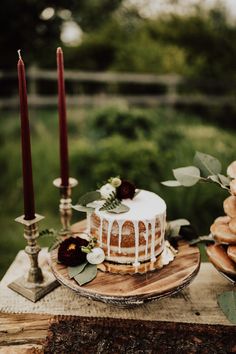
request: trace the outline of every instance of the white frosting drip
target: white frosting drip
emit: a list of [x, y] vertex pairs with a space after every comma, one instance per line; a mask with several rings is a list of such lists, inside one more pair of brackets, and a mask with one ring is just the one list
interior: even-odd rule
[[99, 235], [99, 239], [100, 247], [102, 244], [102, 239], [103, 225], [103, 220], [104, 219], [100, 218], [100, 222]]
[[90, 234], [91, 232], [91, 218], [92, 212], [87, 212], [87, 233]]
[[154, 193], [145, 190], [141, 190], [139, 194], [133, 199], [126, 199], [122, 200], [122, 203], [128, 206], [131, 209], [125, 213], [116, 214], [105, 211], [100, 211], [98, 206], [95, 212], [98, 217], [101, 217], [107, 220], [115, 221], [122, 220], [126, 221], [128, 220], [133, 221], [138, 220], [136, 221], [152, 220], [156, 218], [156, 215], [160, 215], [164, 213], [166, 209], [166, 205], [163, 199]]
[[149, 225], [147, 221], [144, 221], [145, 227], [146, 228], [145, 233], [145, 239], [146, 243], [145, 248], [145, 257], [147, 257], [148, 251], [148, 243], [149, 229]]
[[135, 266], [141, 265], [140, 264], [139, 260], [138, 262], [139, 248], [139, 223], [138, 221], [134, 221], [133, 224], [134, 224], [135, 238], [135, 262], [132, 264]]
[[113, 221], [111, 221], [108, 223], [107, 238], [107, 252], [109, 258], [110, 255], [110, 245], [111, 231], [113, 223]]
[[161, 234], [164, 234], [165, 233], [166, 221], [166, 212], [164, 212], [160, 218], [160, 224], [161, 230]]
[[123, 220], [118, 220], [118, 253], [121, 253], [121, 247], [122, 233], [122, 229], [124, 222]]
[[[144, 235], [146, 243], [145, 248], [145, 258], [148, 254], [149, 224], [151, 225], [151, 248], [150, 255], [151, 261], [156, 261], [155, 253], [156, 225], [155, 227], [157, 216], [159, 219], [161, 237], [163, 237], [165, 226], [165, 219], [166, 205], [163, 199], [154, 193], [143, 190], [132, 200], [128, 199], [123, 200], [122, 203], [126, 205], [131, 209], [128, 212], [119, 214], [113, 214], [106, 211], [100, 211], [98, 206], [95, 211], [95, 213], [100, 219], [99, 236], [100, 244], [102, 244], [103, 220], [106, 220], [107, 224], [107, 258], [110, 258], [111, 246], [110, 244], [112, 228], [114, 221], [117, 221], [118, 227], [118, 252], [121, 253], [122, 231], [123, 224], [127, 221], [133, 222], [135, 234], [135, 259], [133, 265], [138, 267], [139, 263], [139, 252], [140, 248], [139, 241], [140, 236], [139, 229], [139, 223], [141, 220], [144, 224], [146, 229]], [[91, 228], [90, 221], [91, 214], [87, 213], [88, 225], [89, 233]]]
[[150, 225], [151, 223], [151, 261], [156, 261], [155, 252], [155, 223], [156, 219], [152, 220], [151, 219]]

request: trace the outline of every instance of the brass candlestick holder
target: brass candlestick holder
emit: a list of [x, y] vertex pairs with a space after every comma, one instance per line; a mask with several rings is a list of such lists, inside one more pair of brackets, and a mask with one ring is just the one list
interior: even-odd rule
[[60, 200], [59, 209], [62, 228], [58, 234], [62, 237], [66, 237], [71, 232], [70, 225], [72, 214], [71, 202], [72, 202], [71, 196], [72, 188], [76, 186], [79, 182], [74, 178], [69, 178], [69, 185], [67, 186], [62, 186], [61, 183], [61, 178], [58, 178], [53, 181], [54, 186], [55, 186], [60, 189]]
[[27, 246], [25, 247], [25, 251], [28, 255], [30, 260], [30, 268], [27, 274], [17, 279], [8, 285], [9, 288], [15, 291], [30, 300], [35, 302], [41, 298], [52, 290], [59, 285], [52, 273], [44, 269], [43, 270], [39, 267], [38, 262], [38, 255], [41, 249], [37, 242], [37, 238], [39, 237], [38, 226], [38, 222], [42, 220], [44, 217], [40, 215], [36, 214], [34, 219], [30, 220], [25, 220], [23, 215], [14, 220], [24, 225], [24, 237], [27, 242]]

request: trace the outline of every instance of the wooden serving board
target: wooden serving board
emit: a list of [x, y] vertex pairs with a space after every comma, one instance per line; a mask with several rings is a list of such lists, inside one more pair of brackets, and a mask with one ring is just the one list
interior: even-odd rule
[[91, 282], [81, 287], [74, 279], [70, 279], [68, 275], [67, 267], [61, 264], [57, 263], [57, 248], [51, 252], [51, 267], [54, 274], [57, 279], [61, 284], [66, 286], [80, 295], [96, 300], [116, 305], [125, 306], [137, 305], [146, 302], [172, 295], [185, 287], [191, 282], [198, 272], [200, 264], [200, 254], [199, 249], [195, 246], [189, 246], [187, 242], [181, 241], [178, 246], [178, 252], [174, 261], [161, 269], [143, 274], [136, 274], [130, 275], [116, 274], [99, 271], [96, 278]]

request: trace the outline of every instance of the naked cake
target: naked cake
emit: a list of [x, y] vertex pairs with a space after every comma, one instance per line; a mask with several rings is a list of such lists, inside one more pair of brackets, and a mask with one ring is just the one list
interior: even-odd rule
[[102, 210], [97, 207], [94, 212], [87, 215], [88, 221], [89, 232], [92, 236], [96, 237], [99, 242], [100, 246], [105, 252], [105, 259], [112, 262], [139, 265], [140, 262], [144, 262], [150, 260], [155, 261], [157, 256], [160, 255], [164, 247], [164, 238], [166, 218], [166, 205], [163, 199], [154, 193], [142, 189], [139, 194], [133, 199], [126, 199], [121, 201], [130, 208], [126, 213], [117, 214]]

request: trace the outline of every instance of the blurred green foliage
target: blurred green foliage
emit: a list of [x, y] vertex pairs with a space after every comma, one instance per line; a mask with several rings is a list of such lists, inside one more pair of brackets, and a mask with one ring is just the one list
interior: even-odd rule
[[[66, 67], [70, 68], [92, 70], [109, 70], [135, 72], [170, 73], [179, 73], [189, 77], [219, 79], [224, 80], [221, 90], [235, 77], [236, 35], [236, 22], [230, 21], [226, 8], [218, 4], [208, 10], [199, 3], [198, 7], [188, 13], [160, 16], [148, 18], [143, 16], [136, 6], [128, 6], [126, 2], [121, 0], [83, 0], [79, 1], [69, 0], [44, 0], [39, 2], [35, 0], [9, 0], [2, 3], [0, 15], [0, 46], [5, 52], [0, 58], [0, 68], [15, 70], [17, 49], [22, 47], [26, 64], [36, 64], [41, 67], [56, 67], [55, 50], [57, 46], [63, 45], [60, 37], [63, 25], [67, 21], [73, 21], [77, 23], [83, 32], [81, 43], [74, 47], [64, 46], [66, 58]], [[48, 19], [42, 17], [42, 11], [49, 7], [55, 11]]]
[[[79, 188], [73, 189], [73, 203], [77, 202], [78, 197], [87, 191], [92, 190], [105, 181], [111, 176], [120, 175], [135, 182], [139, 188], [145, 188], [155, 192], [165, 199], [168, 209], [168, 218], [189, 218], [200, 234], [208, 233], [210, 225], [215, 217], [223, 214], [222, 202], [226, 196], [225, 192], [212, 185], [198, 185], [191, 188], [179, 188], [175, 189], [162, 186], [159, 182], [172, 178], [172, 169], [177, 167], [190, 165], [196, 150], [211, 154], [222, 160], [224, 171], [229, 163], [235, 159], [235, 137], [233, 133], [211, 124], [206, 124], [198, 117], [178, 113], [173, 110], [163, 109], [154, 110], [134, 109], [123, 107], [106, 107], [102, 109], [79, 110], [69, 110], [68, 115], [69, 149], [70, 153], [70, 175], [79, 179]], [[21, 167], [20, 136], [20, 124], [17, 112], [2, 112], [1, 117], [0, 144], [1, 142], [0, 157], [1, 168], [0, 183], [1, 198], [0, 203], [1, 212], [0, 219], [2, 232], [0, 238], [0, 273], [3, 274], [18, 250], [24, 247], [23, 231], [21, 226], [12, 221], [23, 212]], [[31, 132], [36, 209], [38, 213], [45, 215], [46, 219], [39, 227], [59, 229], [58, 205], [59, 199], [58, 191], [52, 184], [53, 179], [58, 177], [59, 171], [58, 144], [58, 119], [56, 110], [39, 110], [30, 112]], [[73, 221], [83, 218], [84, 213], [74, 213]]]
[[[77, 48], [66, 48], [68, 66], [89, 70], [109, 70], [133, 72], [172, 73], [178, 73], [193, 78], [223, 79], [221, 90], [228, 86], [230, 78], [235, 78], [236, 33], [236, 26], [234, 22], [228, 20], [227, 10], [222, 6], [216, 6], [207, 11], [200, 6], [192, 12], [182, 15], [177, 14], [161, 16], [154, 18], [144, 18], [134, 9], [121, 7], [106, 21], [98, 29], [86, 32], [82, 42]], [[214, 81], [210, 85], [214, 88]]]
[[[85, 31], [94, 31], [107, 21], [112, 13], [118, 8], [122, 0], [82, 0], [78, 1], [72, 0], [43, 0], [39, 1], [35, 0], [9, 0], [1, 2], [0, 21], [0, 47], [5, 54], [0, 56], [0, 69], [6, 69], [15, 70], [17, 58], [17, 51], [20, 47], [24, 54], [24, 59], [26, 63], [38, 64], [42, 67], [55, 67], [55, 51], [57, 47], [63, 44], [60, 38], [63, 22], [75, 19]], [[42, 11], [48, 8], [54, 10], [51, 17], [45, 19], [42, 16]], [[67, 14], [65, 19], [65, 9]]]

